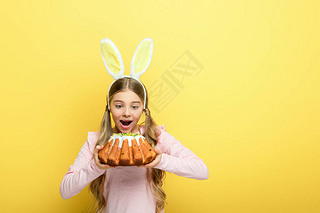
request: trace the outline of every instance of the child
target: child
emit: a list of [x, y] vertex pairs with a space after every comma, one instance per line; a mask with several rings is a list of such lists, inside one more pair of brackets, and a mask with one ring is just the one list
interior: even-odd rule
[[[164, 125], [158, 127], [151, 116], [148, 106], [148, 95], [146, 89], [139, 78], [146, 70], [150, 63], [153, 49], [153, 44], [151, 39], [144, 39], [139, 45], [132, 59], [130, 76], [123, 76], [124, 70], [122, 59], [119, 51], [109, 38], [101, 40], [101, 48], [103, 60], [108, 72], [115, 80], [110, 86], [107, 96], [107, 106], [101, 124], [100, 132], [88, 132], [88, 136], [87, 140], [81, 149], [75, 161], [63, 178], [60, 188], [60, 193], [63, 199], [70, 198], [78, 193], [90, 183], [90, 189], [96, 199], [98, 208], [98, 212], [119, 213], [155, 213], [164, 212], [164, 207], [166, 195], [162, 188], [165, 172], [171, 172], [177, 175], [185, 177], [203, 180], [208, 178], [208, 170], [204, 162], [166, 131]], [[151, 163], [143, 166], [125, 166], [111, 167], [105, 164], [101, 164], [98, 158], [98, 151], [102, 149], [106, 142], [113, 133], [130, 133], [128, 132], [142, 134], [151, 146], [156, 150], [157, 155]], [[138, 122], [143, 112], [146, 114], [145, 125], [139, 125]], [[115, 124], [114, 128], [111, 125], [110, 112]]]

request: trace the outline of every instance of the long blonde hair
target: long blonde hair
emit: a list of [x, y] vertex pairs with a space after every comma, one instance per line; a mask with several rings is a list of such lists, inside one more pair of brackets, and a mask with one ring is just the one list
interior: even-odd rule
[[[152, 168], [153, 169], [147, 168], [147, 178], [149, 186], [153, 194], [156, 199], [156, 213], [159, 213], [164, 207], [166, 198], [166, 194], [162, 188], [162, 184], [165, 176], [165, 172], [161, 170]], [[144, 91], [141, 84], [137, 80], [130, 78], [125, 77], [119, 79], [113, 83], [109, 93], [110, 103], [115, 93], [125, 90], [130, 90], [134, 92], [138, 95], [141, 100], [144, 100]], [[145, 126], [145, 131], [144, 136], [148, 142], [152, 147], [156, 147], [159, 132], [157, 130], [157, 126], [155, 122], [151, 116], [150, 112], [148, 108], [148, 96], [146, 93]], [[101, 212], [105, 208], [107, 204], [104, 198], [103, 193], [104, 189], [105, 173], [94, 180], [90, 184], [90, 190], [94, 196], [96, 201], [96, 212]], [[113, 135], [111, 123], [110, 111], [106, 110], [102, 119], [100, 127], [100, 134], [98, 139], [95, 145], [105, 145], [106, 141]], [[108, 106], [105, 108], [108, 109]]]

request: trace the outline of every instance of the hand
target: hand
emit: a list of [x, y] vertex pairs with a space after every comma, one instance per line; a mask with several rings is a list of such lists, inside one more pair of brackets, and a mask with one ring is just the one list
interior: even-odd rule
[[148, 164], [144, 165], [145, 167], [152, 168], [158, 165], [161, 159], [162, 155], [162, 153], [160, 149], [156, 149], [153, 151], [155, 151], [157, 155], [156, 156], [154, 160]]
[[98, 167], [99, 168], [103, 170], [108, 170], [106, 169], [114, 168], [114, 167], [104, 164], [101, 163], [98, 157], [98, 153], [100, 149], [101, 150], [104, 146], [103, 145], [99, 145], [95, 147], [93, 154], [95, 162]]

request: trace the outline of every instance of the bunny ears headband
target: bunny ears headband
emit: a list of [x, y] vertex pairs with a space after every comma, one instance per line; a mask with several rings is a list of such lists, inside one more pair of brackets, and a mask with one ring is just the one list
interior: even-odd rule
[[136, 50], [134, 54], [132, 59], [131, 64], [130, 76], [124, 74], [124, 67], [122, 58], [120, 53], [118, 49], [114, 43], [110, 39], [106, 38], [101, 40], [101, 52], [103, 61], [106, 68], [108, 72], [114, 79], [109, 88], [107, 97], [108, 101], [108, 108], [110, 111], [109, 93], [111, 87], [115, 81], [121, 78], [126, 77], [132, 78], [138, 81], [142, 85], [144, 92], [144, 110], [146, 103], [146, 91], [144, 86], [139, 78], [146, 70], [149, 67], [152, 55], [153, 49], [153, 42], [151, 38], [146, 38], [141, 41]]

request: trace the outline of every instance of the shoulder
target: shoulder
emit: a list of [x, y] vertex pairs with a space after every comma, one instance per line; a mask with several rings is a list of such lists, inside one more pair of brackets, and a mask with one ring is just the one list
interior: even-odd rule
[[160, 125], [156, 127], [158, 128], [158, 129], [162, 131], [166, 131], [165, 126], [166, 125]]
[[175, 138], [174, 136], [167, 132], [167, 131], [164, 125], [159, 125], [161, 126], [157, 126], [158, 132], [158, 137], [157, 146], [161, 149], [163, 153], [168, 153], [172, 152], [168, 150], [170, 150], [174, 147], [179, 146], [181, 145], [180, 141]]
[[166, 131], [165, 125], [160, 125], [158, 126], [157, 127], [158, 141], [160, 141], [160, 142], [164, 140], [169, 136], [167, 135], [171, 135]]
[[161, 144], [161, 142], [166, 142], [164, 141], [169, 142], [167, 141], [171, 142], [174, 138], [171, 134], [168, 133], [165, 127], [165, 125], [159, 125], [158, 127], [157, 125], [158, 135], [158, 140]]
[[[158, 137], [164, 132], [166, 132], [165, 126], [164, 125], [161, 125], [157, 126], [157, 129]], [[139, 131], [141, 135], [144, 135], [145, 131], [145, 125], [139, 125]]]
[[158, 126], [157, 127], [158, 133], [158, 137], [162, 135], [160, 134], [164, 134], [166, 132], [165, 125], [160, 125]]

